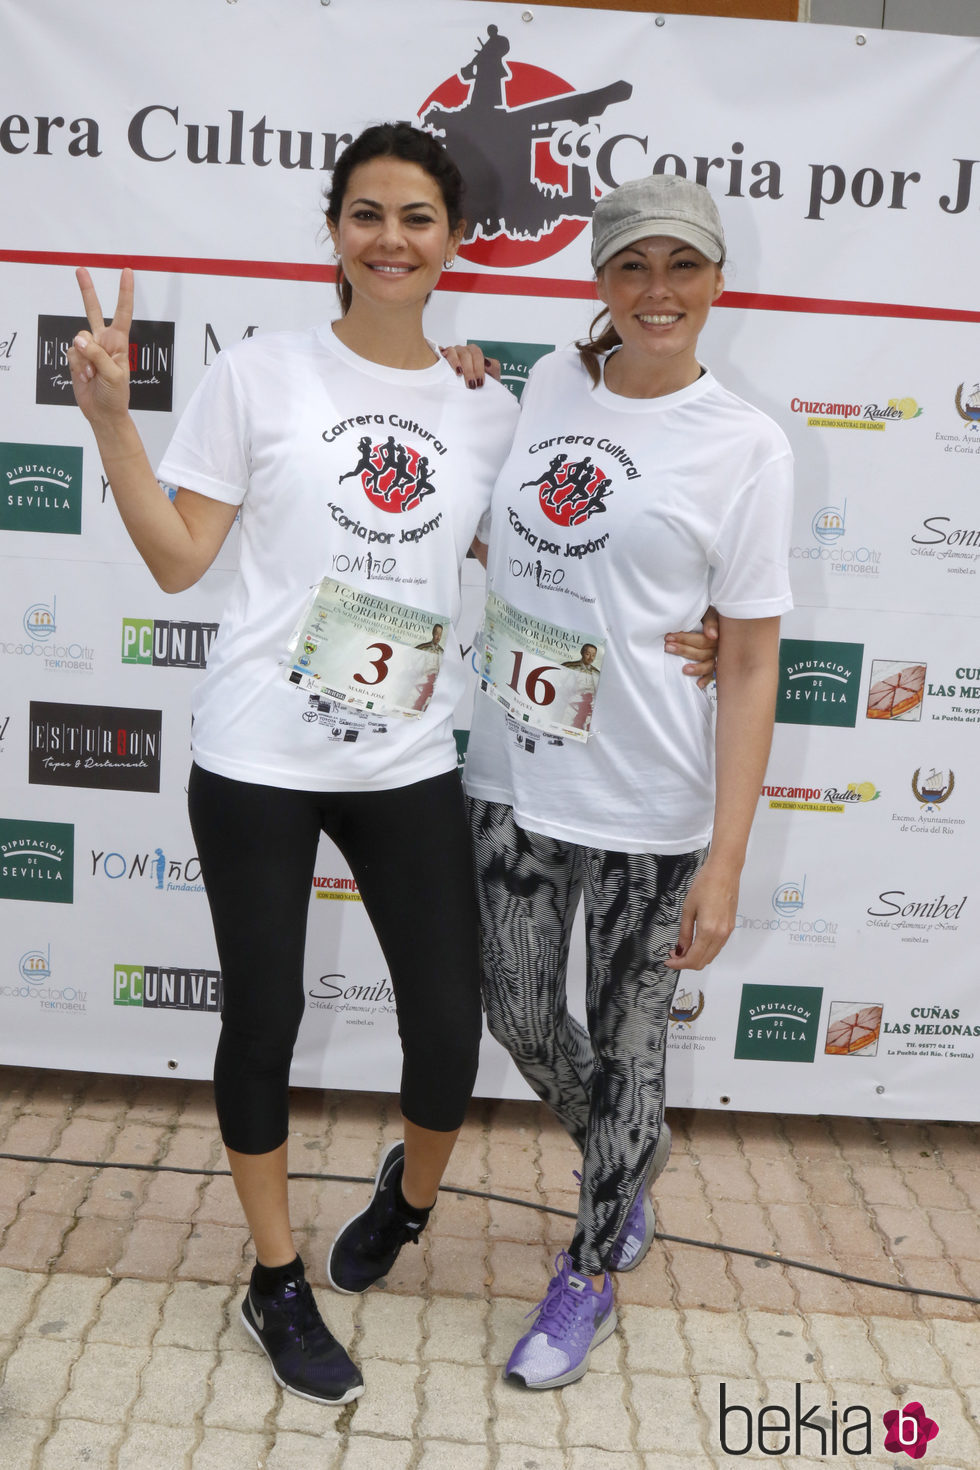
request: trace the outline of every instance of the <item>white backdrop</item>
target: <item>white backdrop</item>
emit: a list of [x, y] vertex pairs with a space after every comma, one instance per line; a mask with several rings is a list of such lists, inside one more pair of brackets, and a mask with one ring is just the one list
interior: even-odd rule
[[[429, 307], [432, 338], [497, 342], [515, 386], [533, 357], [584, 332], [591, 314], [587, 243], [590, 201], [616, 183], [659, 168], [704, 177], [720, 201], [729, 241], [728, 291], [709, 322], [702, 354], [723, 381], [773, 414], [791, 438], [799, 467], [792, 569], [797, 608], [784, 622], [780, 718], [741, 893], [739, 929], [711, 971], [682, 979], [672, 1019], [667, 1099], [674, 1105], [978, 1119], [980, 1020], [973, 953], [980, 816], [977, 791], [980, 364], [977, 256], [980, 163], [973, 160], [980, 52], [976, 41], [819, 27], [429, 0], [409, 8], [392, 0], [281, 0], [276, 6], [220, 0], [104, 0], [95, 11], [61, 0], [34, 7], [0, 0], [0, 168], [5, 209], [0, 281], [0, 913], [0, 1061], [142, 1073], [209, 1076], [221, 982], [185, 810], [190, 698], [235, 565], [234, 532], [215, 567], [193, 591], [171, 598], [158, 590], [123, 533], [86, 426], [68, 400], [62, 350], [80, 310], [71, 265], [89, 263], [110, 305], [120, 264], [137, 266], [139, 423], [152, 457], [159, 457], [177, 414], [221, 343], [334, 315], [319, 199], [338, 147], [370, 121], [422, 115], [445, 130], [472, 180], [476, 234]], [[340, 857], [323, 842], [311, 908], [306, 1011], [293, 1077], [300, 1084], [394, 1089], [399, 1058], [386, 971]], [[487, 1040], [477, 1092], [521, 1097], [525, 1088], [499, 1049]], [[468, 564], [464, 649], [480, 617], [480, 572]]]

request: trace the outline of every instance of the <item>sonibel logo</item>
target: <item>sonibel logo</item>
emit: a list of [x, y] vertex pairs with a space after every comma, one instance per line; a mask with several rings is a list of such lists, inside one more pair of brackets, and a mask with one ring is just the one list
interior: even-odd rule
[[135, 1006], [150, 1009], [190, 1010], [202, 1012], [219, 1012], [222, 1004], [222, 978], [220, 972], [206, 969], [187, 969], [149, 965], [116, 965], [113, 974], [113, 1004], [121, 1006]]
[[82, 448], [45, 444], [1, 443], [0, 448], [0, 530], [79, 535], [81, 531], [82, 464]]
[[784, 639], [780, 643], [780, 676], [776, 715], [776, 722], [854, 727], [857, 713], [857, 694], [863, 657], [863, 644]]
[[814, 1059], [823, 990], [816, 987], [743, 984], [734, 1058], [750, 1060], [771, 1060], [808, 1063]]
[[611, 106], [632, 96], [632, 86], [621, 80], [581, 94], [562, 78], [535, 65], [507, 60], [511, 41], [490, 24], [485, 38], [478, 39], [476, 53], [430, 94], [417, 113], [423, 125], [441, 134], [467, 182], [468, 232], [459, 253], [467, 260], [506, 268], [534, 263], [557, 253], [578, 236], [592, 215], [598, 179], [607, 178], [615, 136], [600, 144], [594, 124]]
[[554, 454], [538, 478], [526, 481], [520, 486], [521, 490], [531, 487], [537, 488], [540, 507], [552, 523], [562, 527], [578, 526], [584, 523], [592, 516], [607, 511], [605, 501], [612, 495], [611, 478], [587, 455], [579, 460], [572, 460], [565, 452]]
[[74, 825], [68, 824], [0, 819], [0, 898], [63, 903], [73, 903], [74, 848]]

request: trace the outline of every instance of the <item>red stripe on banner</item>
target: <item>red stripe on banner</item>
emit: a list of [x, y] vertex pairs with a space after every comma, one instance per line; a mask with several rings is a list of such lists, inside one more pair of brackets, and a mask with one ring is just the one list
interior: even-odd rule
[[[0, 250], [0, 261], [11, 263], [120, 269], [127, 265], [138, 271], [317, 282], [332, 282], [335, 278], [335, 267], [303, 263], [195, 258]], [[800, 297], [725, 291], [715, 305], [735, 309], [974, 323], [980, 323], [980, 312], [890, 303]], [[442, 274], [439, 289], [447, 292], [595, 300], [594, 282], [492, 273], [459, 272]]]

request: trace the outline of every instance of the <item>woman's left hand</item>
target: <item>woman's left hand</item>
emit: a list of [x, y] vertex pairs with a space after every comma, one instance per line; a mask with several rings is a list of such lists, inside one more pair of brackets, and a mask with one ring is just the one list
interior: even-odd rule
[[459, 377], [463, 377], [470, 389], [482, 387], [487, 375], [501, 382], [501, 364], [499, 360], [485, 356], [480, 347], [474, 343], [469, 344], [455, 344], [448, 347], [441, 347], [440, 352]]
[[725, 945], [735, 925], [739, 887], [739, 874], [719, 864], [712, 866], [710, 854], [692, 884], [682, 909], [681, 922], [676, 944], [665, 962], [668, 968], [679, 971], [685, 969], [700, 970], [710, 963]]
[[719, 627], [718, 615], [713, 606], [709, 606], [704, 615], [701, 629], [669, 633], [664, 637], [665, 648], [668, 653], [690, 660], [681, 671], [686, 675], [697, 678], [699, 687], [703, 689], [714, 679], [716, 669]]

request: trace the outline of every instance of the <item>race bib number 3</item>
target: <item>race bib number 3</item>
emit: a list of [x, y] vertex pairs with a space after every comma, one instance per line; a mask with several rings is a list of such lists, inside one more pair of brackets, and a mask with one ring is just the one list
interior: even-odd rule
[[417, 718], [429, 705], [450, 633], [449, 616], [416, 609], [324, 577], [288, 645], [286, 677], [303, 691], [335, 700], [353, 708]]
[[481, 689], [521, 724], [564, 739], [586, 741], [592, 732], [593, 709], [606, 649], [605, 642], [594, 635], [563, 628], [525, 614], [492, 592], [488, 598], [485, 616]]

